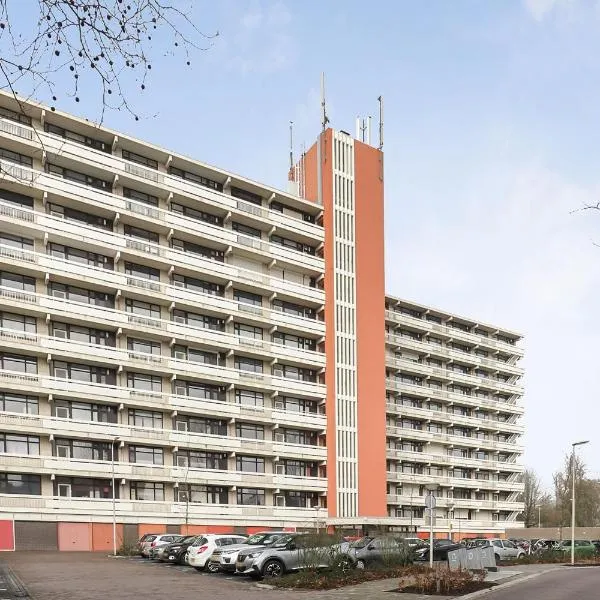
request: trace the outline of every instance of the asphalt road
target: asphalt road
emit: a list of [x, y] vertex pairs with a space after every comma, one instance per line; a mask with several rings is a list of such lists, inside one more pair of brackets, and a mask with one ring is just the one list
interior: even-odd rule
[[484, 596], [491, 600], [513, 600], [517, 599], [536, 600], [597, 600], [600, 596], [600, 567], [583, 567], [569, 568], [565, 567], [536, 577], [530, 580], [521, 582], [503, 589], [496, 590]]

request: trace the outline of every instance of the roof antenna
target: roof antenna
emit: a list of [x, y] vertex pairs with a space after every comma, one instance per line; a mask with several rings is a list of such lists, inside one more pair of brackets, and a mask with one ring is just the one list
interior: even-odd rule
[[380, 95], [378, 98], [379, 106], [379, 144], [378, 149], [381, 150], [383, 149], [384, 141], [384, 133], [383, 135], [384, 128], [383, 105], [383, 96]]
[[328, 123], [329, 123], [329, 119], [326, 112], [325, 89], [325, 75], [322, 71], [321, 78], [321, 98], [322, 120], [321, 124], [323, 131], [325, 130]]
[[289, 121], [289, 132], [290, 146], [289, 150], [290, 168], [291, 170], [294, 166], [293, 149], [293, 121]]

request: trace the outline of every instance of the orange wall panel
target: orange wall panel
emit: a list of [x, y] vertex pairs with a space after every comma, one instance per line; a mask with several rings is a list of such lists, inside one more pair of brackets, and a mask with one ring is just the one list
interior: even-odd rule
[[359, 515], [374, 517], [387, 516], [386, 492], [387, 484], [386, 461], [386, 402], [385, 379], [385, 289], [384, 232], [383, 154], [375, 148], [354, 140], [355, 168], [355, 225], [356, 265], [357, 366], [358, 471]]
[[248, 526], [246, 529], [248, 535], [251, 535], [255, 533], [266, 531], [270, 531], [272, 528], [268, 527], [252, 526]]
[[61, 551], [92, 551], [92, 528], [91, 523], [76, 523], [62, 522], [58, 524], [58, 549]]
[[[92, 551], [113, 551], [113, 528], [112, 523], [92, 523]], [[120, 548], [123, 542], [123, 524], [117, 524], [116, 529], [116, 544], [117, 550]]]
[[166, 533], [166, 524], [138, 524], [138, 538], [146, 534], [159, 534]]
[[317, 142], [306, 152], [303, 158], [304, 170], [304, 193], [305, 199], [315, 202], [318, 200], [317, 159]]
[[206, 533], [221, 534], [230, 534], [233, 530], [233, 526], [221, 525], [207, 525], [205, 529]]
[[197, 535], [207, 533], [209, 532], [209, 526], [203, 525], [181, 525], [181, 533], [184, 535]]
[[0, 551], [14, 551], [15, 547], [14, 544], [15, 540], [14, 535], [14, 522], [11, 520], [0, 520]]

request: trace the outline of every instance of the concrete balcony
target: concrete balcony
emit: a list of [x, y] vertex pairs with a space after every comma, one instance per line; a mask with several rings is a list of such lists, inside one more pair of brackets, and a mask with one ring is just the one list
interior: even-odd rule
[[4, 389], [22, 393], [44, 396], [48, 395], [77, 400], [84, 398], [90, 402], [117, 403], [128, 406], [175, 412], [179, 411], [184, 414], [202, 414], [231, 419], [241, 419], [248, 418], [268, 422], [276, 422], [283, 426], [299, 427], [320, 430], [326, 430], [326, 418], [324, 414], [277, 410], [270, 407], [247, 406], [225, 401], [202, 399], [100, 384], [88, 383], [42, 375], [26, 374], [0, 370], [0, 384]]
[[324, 236], [322, 227], [236, 198], [228, 194], [216, 191], [184, 179], [128, 161], [118, 156], [97, 150], [71, 141], [47, 132], [39, 130], [1, 118], [0, 123], [0, 135], [4, 144], [17, 143], [17, 150], [30, 154], [40, 153], [42, 147], [48, 158], [58, 157], [59, 162], [67, 161], [71, 164], [80, 165], [84, 172], [92, 169], [107, 180], [113, 180], [115, 176], [135, 188], [137, 183], [145, 189], [150, 189], [155, 196], [164, 197], [171, 192], [213, 207], [221, 211], [226, 210], [241, 217], [269, 223], [276, 228], [300, 233], [305, 236], [322, 241]]
[[[246, 525], [249, 517], [254, 522], [267, 526], [292, 526], [300, 524], [313, 526], [317, 518], [323, 522], [327, 515], [326, 509], [265, 506], [249, 506], [217, 504], [146, 501], [130, 500], [126, 497], [115, 501], [115, 511], [118, 522], [133, 522], [166, 523], [181, 525], [188, 518], [190, 523], [220, 523], [228, 525]], [[112, 500], [92, 498], [69, 498], [40, 496], [0, 495], [0, 502], [4, 511], [15, 515], [16, 519], [56, 521], [64, 520], [90, 522], [110, 522], [112, 518]], [[121, 495], [129, 495], [128, 489], [121, 487]]]
[[327, 449], [323, 446], [314, 446], [277, 442], [268, 439], [262, 440], [255, 440], [230, 436], [213, 435], [168, 429], [159, 429], [133, 426], [121, 423], [113, 423], [80, 421], [50, 416], [8, 413], [0, 413], [0, 430], [4, 432], [26, 433], [32, 435], [47, 436], [51, 433], [58, 436], [74, 439], [93, 439], [97, 441], [109, 441], [117, 437], [126, 444], [150, 444], [167, 448], [201, 448], [219, 452], [236, 453], [249, 453], [269, 457], [275, 456], [281, 459], [299, 459], [320, 462], [326, 461]]
[[470, 406], [474, 408], [489, 409], [495, 413], [504, 412], [512, 414], [519, 415], [524, 413], [524, 408], [520, 405], [512, 401], [504, 402], [499, 399], [481, 398], [474, 395], [468, 395], [427, 386], [411, 383], [388, 377], [386, 380], [386, 389], [426, 399], [439, 400], [450, 405], [455, 404]]
[[470, 479], [453, 477], [446, 475], [439, 475], [417, 474], [394, 472], [388, 471], [387, 478], [388, 482], [409, 483], [416, 485], [436, 484], [440, 487], [447, 488], [452, 488], [456, 487], [473, 489], [479, 491], [487, 491], [492, 492], [497, 491], [518, 492], [522, 492], [523, 488], [523, 484], [518, 482], [510, 481], [502, 481], [478, 479]]
[[467, 332], [461, 330], [450, 326], [433, 322], [418, 318], [388, 309], [385, 314], [388, 321], [398, 324], [416, 328], [420, 331], [431, 333], [446, 339], [453, 339], [459, 342], [463, 342], [486, 349], [489, 351], [500, 351], [517, 356], [523, 356], [523, 349], [517, 345], [513, 345], [475, 333]]
[[[480, 357], [473, 353], [467, 353], [451, 348], [432, 343], [426, 340], [414, 340], [409, 337], [386, 332], [386, 344], [393, 348], [402, 348], [420, 353], [424, 355], [428, 355], [444, 362], [452, 360], [475, 367], [483, 367], [487, 368], [510, 375], [523, 376], [524, 369], [514, 364], [491, 358]], [[391, 360], [396, 357], [390, 356]]]
[[[461, 499], [445, 497], [436, 497], [436, 504], [437, 508], [447, 508], [481, 510], [496, 512], [501, 511], [521, 511], [523, 507], [523, 503], [494, 500]], [[425, 506], [425, 496], [388, 494], [387, 499], [388, 505], [397, 505], [418, 507]]]

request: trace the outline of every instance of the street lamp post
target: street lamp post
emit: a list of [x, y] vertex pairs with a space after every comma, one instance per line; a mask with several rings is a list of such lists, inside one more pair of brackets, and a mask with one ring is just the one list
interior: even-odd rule
[[434, 517], [436, 506], [436, 498], [433, 493], [437, 489], [437, 485], [427, 485], [426, 488], [430, 493], [426, 496], [425, 503], [428, 510], [429, 508], [430, 526], [429, 553], [429, 560], [430, 568], [433, 569], [433, 555], [434, 551], [433, 534], [433, 527]]
[[576, 490], [575, 481], [575, 447], [589, 443], [589, 440], [586, 440], [572, 443], [571, 468], [572, 484], [572, 507], [571, 530], [571, 565], [574, 565], [575, 561], [575, 548], [574, 544], [575, 540], [575, 522], [576, 524], [575, 515], [576, 507], [575, 488]]
[[541, 528], [541, 507], [542, 506], [538, 505], [538, 528]]
[[112, 503], [113, 547], [113, 556], [116, 556], [117, 552], [117, 544], [116, 521], [116, 505], [115, 482], [115, 444], [120, 441], [120, 437], [115, 437], [111, 443], [111, 462], [112, 484]]

